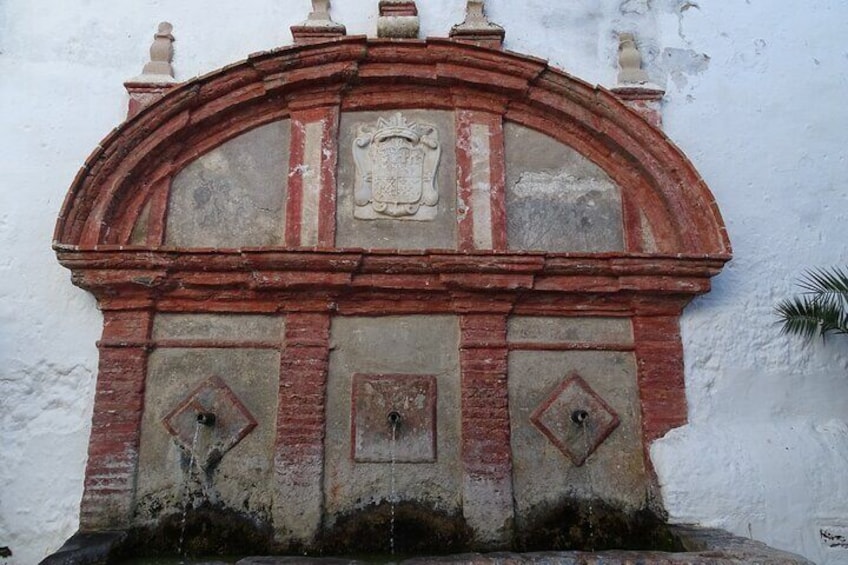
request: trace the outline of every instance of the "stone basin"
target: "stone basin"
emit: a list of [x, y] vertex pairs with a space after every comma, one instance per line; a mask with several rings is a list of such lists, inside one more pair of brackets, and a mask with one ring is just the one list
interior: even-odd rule
[[391, 556], [323, 557], [297, 556], [257, 556], [199, 559], [182, 559], [177, 557], [133, 558], [115, 561], [114, 554], [125, 537], [124, 533], [76, 534], [59, 551], [42, 561], [40, 565], [97, 565], [117, 562], [127, 565], [171, 565], [175, 564], [210, 565], [236, 564], [241, 565], [364, 565], [371, 563], [397, 563], [401, 565], [449, 564], [466, 565], [512, 565], [527, 564], [550, 565], [617, 565], [640, 564], [673, 565], [722, 565], [726, 564], [791, 565], [811, 564], [812, 562], [798, 555], [772, 548], [761, 542], [739, 537], [722, 530], [680, 525], [673, 525], [668, 528], [686, 551], [675, 552], [613, 550], [596, 552], [568, 551], [466, 553], [437, 556], [398, 557], [395, 561]]

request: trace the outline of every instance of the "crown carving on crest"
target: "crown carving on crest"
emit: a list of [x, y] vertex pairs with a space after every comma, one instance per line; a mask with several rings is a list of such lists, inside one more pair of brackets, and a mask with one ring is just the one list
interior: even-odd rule
[[373, 140], [377, 142], [381, 142], [391, 138], [404, 138], [414, 144], [423, 143], [432, 148], [436, 147], [438, 143], [436, 140], [427, 138], [433, 131], [432, 126], [427, 126], [408, 120], [399, 112], [388, 118], [379, 118], [376, 125], [376, 129], [373, 133]]
[[408, 121], [401, 113], [397, 113], [387, 119], [382, 117], [378, 119], [377, 126], [377, 130], [374, 137], [376, 141], [381, 141], [393, 137], [400, 137], [405, 138], [414, 143], [418, 143], [423, 133], [420, 127], [417, 123]]

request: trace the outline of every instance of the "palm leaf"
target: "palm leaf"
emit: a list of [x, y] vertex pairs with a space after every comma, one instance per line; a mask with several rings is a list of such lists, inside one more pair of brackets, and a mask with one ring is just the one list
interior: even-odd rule
[[802, 336], [808, 340], [819, 334], [823, 339], [829, 334], [848, 334], [848, 275], [845, 270], [837, 268], [809, 270], [800, 281], [799, 285], [804, 291], [803, 295], [782, 301], [775, 309], [782, 327], [782, 333]]
[[848, 302], [848, 272], [835, 267], [830, 269], [820, 269], [808, 271], [799, 282], [799, 286], [805, 290], [805, 294], [809, 295], [821, 302], [833, 305], [834, 307], [845, 306]]

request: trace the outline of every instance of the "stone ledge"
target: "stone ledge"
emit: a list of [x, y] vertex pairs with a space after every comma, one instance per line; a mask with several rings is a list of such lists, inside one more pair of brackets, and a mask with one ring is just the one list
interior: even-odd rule
[[[812, 562], [799, 555], [775, 549], [760, 542], [739, 537], [722, 530], [701, 528], [689, 526], [669, 526], [689, 551], [679, 553], [613, 550], [596, 552], [560, 551], [523, 553], [508, 552], [486, 553], [471, 553], [454, 555], [419, 557], [399, 561], [398, 565], [450, 564], [475, 565], [517, 565], [521, 564], [548, 565], [625, 565], [635, 563], [666, 565], [737, 565], [745, 563], [761, 565], [812, 565]], [[249, 557], [239, 560], [235, 565], [364, 565], [368, 562], [342, 558], [268, 557]]]
[[59, 550], [42, 560], [39, 565], [98, 565], [108, 563], [111, 555], [115, 549], [126, 537], [126, 533], [121, 531], [105, 532], [90, 533], [78, 532], [68, 539]]
[[[616, 550], [593, 552], [562, 551], [521, 553], [511, 552], [483, 553], [469, 553], [453, 555], [419, 557], [398, 561], [400, 565], [452, 564], [475, 565], [512, 565], [527, 564], [550, 565], [624, 565], [634, 563], [670, 565], [736, 565], [747, 563], [762, 565], [812, 565], [812, 562], [799, 555], [775, 549], [757, 541], [739, 537], [722, 530], [680, 525], [668, 526], [689, 551], [680, 553]], [[60, 550], [43, 560], [39, 565], [97, 565], [115, 562], [112, 554], [125, 536], [124, 532], [78, 533], [65, 543]], [[297, 556], [252, 556], [238, 560], [235, 565], [365, 565], [369, 562], [337, 557], [324, 558]], [[219, 565], [224, 561], [195, 562], [199, 565]]]

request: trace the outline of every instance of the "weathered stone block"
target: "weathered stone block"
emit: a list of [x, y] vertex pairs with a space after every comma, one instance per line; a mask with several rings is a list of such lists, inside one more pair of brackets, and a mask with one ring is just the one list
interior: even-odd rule
[[[614, 506], [631, 511], [645, 507], [649, 478], [645, 465], [641, 442], [641, 424], [635, 360], [631, 352], [536, 352], [514, 351], [509, 354], [509, 406], [517, 524], [519, 529], [529, 524], [533, 517], [557, 507], [568, 499], [602, 499]], [[580, 467], [574, 462], [532, 422], [531, 418], [568, 376], [576, 371], [591, 388], [616, 413], [620, 423]]]
[[229, 141], [200, 157], [177, 174], [172, 183], [166, 228], [165, 243], [172, 246], [234, 248], [282, 245], [285, 227], [284, 208], [288, 175], [289, 121], [279, 121], [260, 127]]
[[[436, 197], [428, 200], [433, 206], [425, 206], [428, 221], [410, 221], [406, 219], [412, 216], [380, 214], [372, 213], [366, 220], [363, 211], [368, 207], [357, 202], [356, 188], [364, 183], [356, 175], [367, 172], [361, 169], [359, 174], [354, 155], [356, 140], [361, 136], [362, 128], [370, 127], [381, 119], [388, 120], [397, 112], [367, 112], [345, 113], [341, 115], [336, 230], [336, 243], [338, 247], [409, 249], [455, 249], [457, 245], [456, 229], [456, 184], [455, 131], [453, 112], [413, 110], [404, 110], [400, 113], [409, 122], [428, 124], [438, 134], [432, 139], [437, 139], [442, 150], [440, 156], [432, 165], [435, 169], [432, 185], [437, 189]], [[422, 161], [419, 187], [424, 183], [424, 174], [429, 171]]]
[[352, 385], [352, 457], [356, 462], [375, 463], [407, 463], [434, 462], [437, 456], [436, 451], [437, 440], [436, 427], [436, 379], [430, 375], [387, 375], [355, 374]]
[[[353, 375], [357, 373], [378, 374], [432, 375], [436, 384], [436, 461], [399, 463], [395, 468], [395, 481], [398, 500], [417, 502], [445, 512], [456, 512], [461, 506], [461, 480], [459, 412], [458, 320], [451, 316], [390, 316], [386, 317], [340, 317], [333, 320], [331, 334], [331, 352], [327, 396], [327, 421], [324, 482], [325, 514], [331, 523], [341, 513], [389, 500], [391, 492], [391, 464], [387, 462], [357, 462], [352, 456], [352, 407]], [[376, 417], [386, 422], [386, 413], [381, 409]]]
[[[275, 429], [273, 425], [277, 411], [277, 394], [280, 354], [272, 350], [218, 349], [157, 349], [149, 355], [145, 409], [142, 421], [143, 434], [140, 450], [135, 519], [138, 525], [178, 512], [187, 503], [207, 503], [247, 514], [261, 522], [268, 520], [272, 493], [271, 482]], [[213, 465], [202, 469], [196, 454], [193, 468], [189, 468], [191, 453], [171, 436], [163, 422], [175, 406], [210, 376], [218, 376], [259, 425]], [[186, 492], [192, 492], [191, 500], [185, 501]]]
[[507, 233], [509, 249], [569, 252], [593, 252], [623, 250], [624, 246], [621, 200], [620, 190], [602, 170], [576, 151], [540, 133], [513, 123], [507, 123], [504, 128], [505, 136], [507, 184], [506, 189]]
[[633, 332], [629, 318], [575, 318], [561, 317], [557, 318], [543, 317], [523, 317], [511, 317], [508, 322], [508, 339], [510, 343], [588, 343], [633, 344]]

